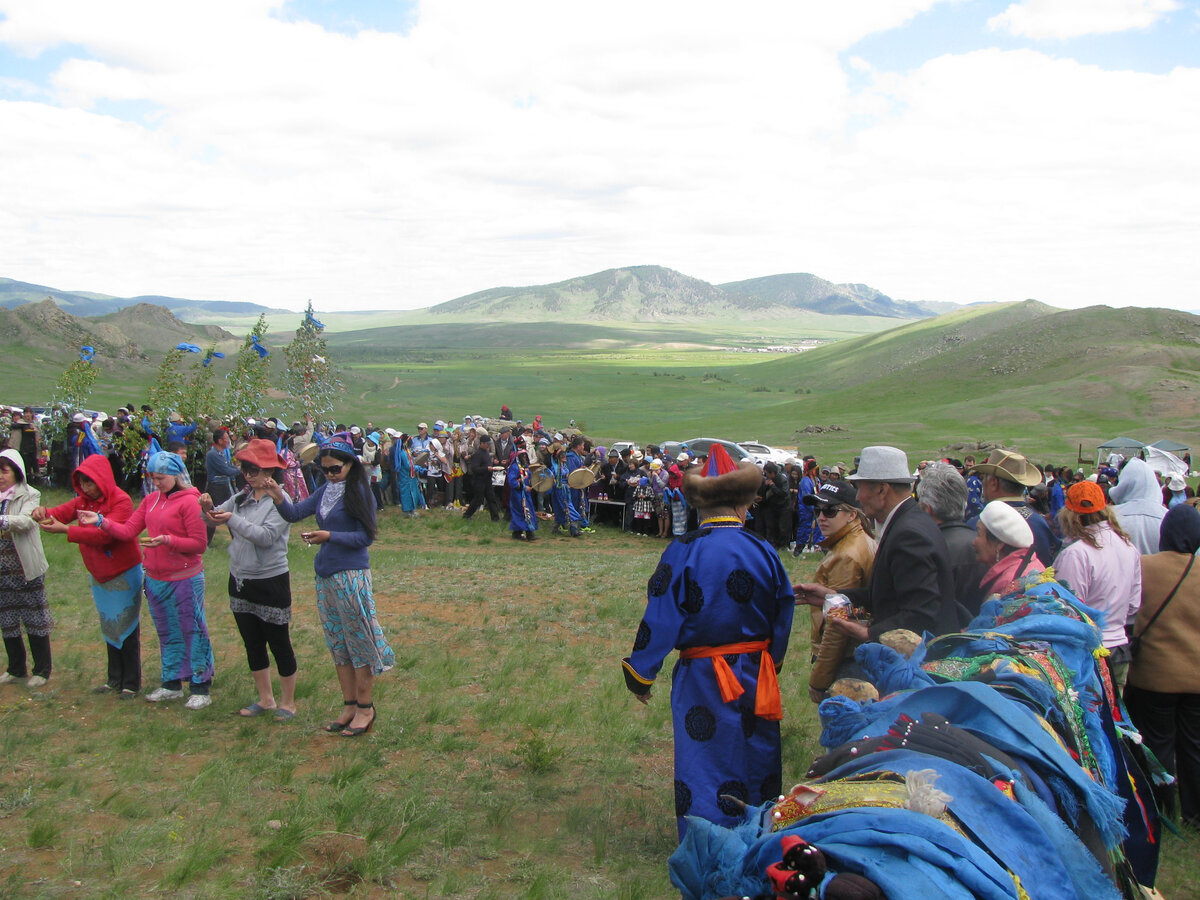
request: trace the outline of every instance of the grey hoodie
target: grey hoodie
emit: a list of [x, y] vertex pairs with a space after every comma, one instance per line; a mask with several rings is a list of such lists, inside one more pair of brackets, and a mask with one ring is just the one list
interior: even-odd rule
[[1141, 459], [1133, 458], [1121, 469], [1118, 484], [1110, 489], [1109, 496], [1121, 527], [1128, 533], [1135, 546], [1145, 555], [1157, 554], [1160, 548], [1159, 535], [1162, 521], [1167, 511], [1162, 502], [1162, 495], [1157, 476], [1151, 467]]
[[[261, 579], [276, 576], [288, 571], [287, 546], [290, 534], [290, 524], [283, 519], [269, 495], [256, 502], [251, 494], [239, 492], [216, 508], [233, 514], [227, 523], [233, 538], [229, 544], [230, 574], [236, 579]], [[235, 503], [239, 498], [245, 498], [239, 507]]]

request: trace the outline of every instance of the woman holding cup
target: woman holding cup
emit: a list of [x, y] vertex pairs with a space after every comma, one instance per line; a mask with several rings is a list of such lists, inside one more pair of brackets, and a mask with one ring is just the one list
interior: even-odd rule
[[[210, 523], [228, 526], [232, 538], [228, 549], [230, 560], [229, 589], [230, 607], [243, 642], [259, 699], [240, 710], [239, 715], [253, 718], [269, 711], [282, 722], [295, 716], [296, 658], [290, 641], [291, 597], [287, 550], [290, 528], [272, 501], [266, 485], [281, 482], [288, 464], [269, 439], [253, 439], [235, 455], [247, 487], [215, 508], [208, 494], [200, 496], [200, 506]], [[272, 689], [268, 647], [279, 671], [281, 696], [277, 704]]]
[[265, 485], [282, 518], [295, 523], [315, 514], [318, 530], [301, 532], [305, 544], [319, 546], [314, 563], [318, 610], [343, 697], [344, 709], [340, 717], [325, 726], [325, 731], [355, 738], [371, 730], [377, 717], [373, 702], [373, 678], [393, 666], [395, 657], [376, 618], [368, 549], [376, 535], [375, 503], [363, 464], [354, 451], [348, 434], [338, 433], [322, 449], [318, 461], [327, 481], [308, 498], [295, 505], [288, 501], [279, 485], [272, 480]]

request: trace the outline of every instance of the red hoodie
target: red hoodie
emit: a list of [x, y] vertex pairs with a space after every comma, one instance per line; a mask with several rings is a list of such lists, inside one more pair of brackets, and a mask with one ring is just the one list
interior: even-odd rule
[[[72, 482], [77, 496], [64, 504], [47, 510], [48, 514], [60, 522], [69, 523], [76, 519], [79, 510], [95, 511], [115, 521], [126, 521], [133, 512], [133, 504], [128, 495], [116, 486], [110, 463], [106, 457], [94, 454], [84, 459], [72, 475]], [[79, 544], [84, 565], [97, 582], [104, 583], [125, 572], [143, 560], [136, 539], [120, 540], [109, 533], [93, 526], [71, 525], [67, 532], [68, 541]], [[91, 479], [100, 489], [101, 499], [93, 501], [83, 495], [78, 478], [81, 473]]]

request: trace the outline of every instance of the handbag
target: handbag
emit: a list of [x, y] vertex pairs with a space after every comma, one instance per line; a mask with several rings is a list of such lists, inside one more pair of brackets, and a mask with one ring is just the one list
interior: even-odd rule
[[1142, 637], [1153, 624], [1166, 608], [1175, 595], [1190, 571], [1195, 560], [1195, 554], [1189, 560], [1179, 580], [1147, 624], [1140, 632], [1132, 637], [1129, 643], [1129, 651], [1132, 658], [1136, 659], [1140, 650]]

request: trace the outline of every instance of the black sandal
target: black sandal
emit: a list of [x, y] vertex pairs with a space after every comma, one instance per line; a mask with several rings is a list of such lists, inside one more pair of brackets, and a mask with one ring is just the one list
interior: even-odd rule
[[[328, 733], [335, 733], [340, 732], [349, 725], [350, 719], [345, 722], [335, 721], [327, 724], [323, 726], [323, 730]], [[357, 701], [344, 701], [344, 707], [357, 707]]]
[[[340, 733], [342, 737], [358, 737], [370, 731], [377, 718], [377, 712], [373, 712], [372, 718], [366, 726], [356, 727], [343, 727]], [[374, 709], [373, 702], [365, 705], [361, 704], [356, 704], [358, 709]]]

